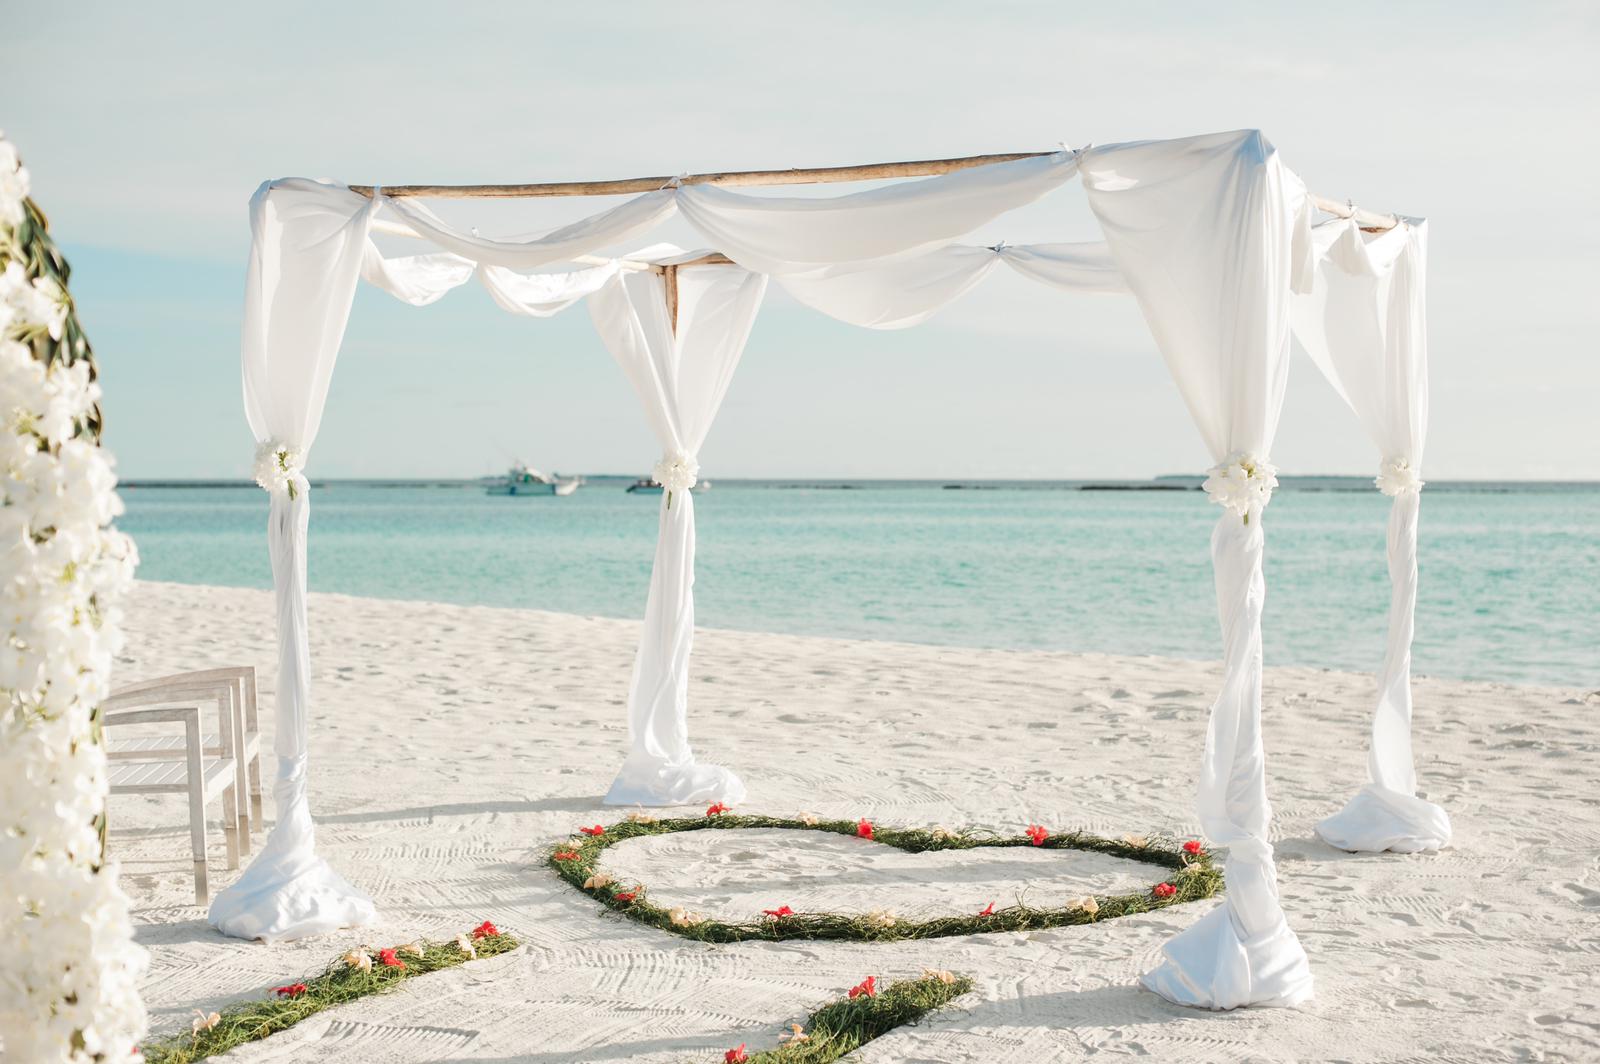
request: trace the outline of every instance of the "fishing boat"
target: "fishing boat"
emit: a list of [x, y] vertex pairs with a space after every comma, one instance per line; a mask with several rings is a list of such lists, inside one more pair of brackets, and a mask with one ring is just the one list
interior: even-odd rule
[[486, 493], [490, 495], [523, 496], [549, 495], [562, 496], [572, 495], [583, 482], [581, 477], [563, 478], [557, 475], [546, 474], [517, 461], [505, 475], [490, 480], [486, 485]]
[[[664, 488], [652, 478], [646, 477], [637, 480], [625, 489], [628, 493], [651, 494], [661, 494]], [[690, 490], [695, 493], [703, 493], [711, 489], [711, 481], [702, 480], [697, 482]]]

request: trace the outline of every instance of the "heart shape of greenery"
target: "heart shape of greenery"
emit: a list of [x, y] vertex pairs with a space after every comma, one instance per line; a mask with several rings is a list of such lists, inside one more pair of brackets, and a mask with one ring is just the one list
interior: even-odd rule
[[[869, 827], [867, 836], [862, 822], [735, 815], [725, 812], [710, 812], [704, 817], [656, 819], [640, 814], [608, 827], [579, 829], [571, 839], [552, 848], [547, 861], [560, 877], [591, 898], [635, 921], [698, 941], [722, 943], [800, 939], [823, 940], [892, 941], [1051, 928], [1097, 922], [1208, 898], [1220, 891], [1224, 878], [1204, 846], [1168, 838], [1114, 840], [1077, 832], [1013, 836], [985, 832]], [[961, 849], [1033, 846], [1091, 851], [1153, 864], [1169, 872], [1162, 880], [1140, 893], [1093, 896], [1093, 904], [1059, 908], [1036, 908], [1021, 904], [981, 914], [906, 921], [881, 914], [791, 913], [742, 924], [696, 918], [679, 909], [665, 909], [649, 902], [644, 886], [624, 885], [597, 873], [599, 858], [607, 847], [631, 839], [691, 830], [786, 829], [860, 836], [911, 853]]]

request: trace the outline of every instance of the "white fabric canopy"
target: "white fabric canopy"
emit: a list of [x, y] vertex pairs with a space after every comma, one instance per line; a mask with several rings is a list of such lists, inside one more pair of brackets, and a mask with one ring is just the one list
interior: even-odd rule
[[1425, 304], [1426, 222], [1408, 218], [1397, 227], [1379, 234], [1364, 233], [1354, 221], [1336, 220], [1316, 227], [1317, 266], [1311, 291], [1294, 299], [1294, 328], [1297, 339], [1356, 414], [1382, 455], [1378, 485], [1393, 496], [1387, 539], [1392, 593], [1386, 651], [1380, 669], [1368, 760], [1370, 781], [1339, 813], [1319, 823], [1317, 833], [1330, 844], [1348, 850], [1413, 852], [1438, 849], [1448, 843], [1452, 830], [1445, 810], [1417, 796], [1411, 737], [1412, 702], [1410, 668], [1417, 584], [1417, 526], [1428, 399]]
[[1020, 246], [979, 247], [953, 244], [916, 256], [824, 275], [791, 275], [779, 278], [783, 287], [802, 303], [838, 319], [861, 326], [882, 329], [899, 329], [919, 324], [951, 302], [974, 289], [1002, 260], [1023, 276], [1054, 287], [1081, 292], [1127, 292], [1127, 288], [1104, 243], [1063, 243]]
[[[1233, 507], [1215, 527], [1212, 549], [1224, 649], [1224, 679], [1208, 725], [1197, 803], [1207, 837], [1228, 850], [1226, 900], [1166, 946], [1164, 960], [1143, 982], [1174, 1002], [1216, 1008], [1297, 1004], [1312, 993], [1306, 958], [1280, 907], [1273, 864], [1261, 732], [1262, 511], [1272, 484], [1268, 459], [1287, 380], [1291, 291], [1302, 291], [1313, 352], [1392, 461], [1419, 466], [1426, 402], [1422, 312], [1423, 228], [1401, 239], [1310, 227], [1306, 191], [1259, 132], [1241, 132], [1050, 154], [842, 196], [807, 199], [746, 196], [711, 186], [667, 187], [531, 238], [489, 239], [454, 229], [417, 202], [362, 197], [335, 183], [288, 180], [261, 187], [252, 203], [253, 242], [242, 349], [246, 407], [256, 438], [303, 456], [312, 447], [358, 275], [419, 307], [476, 277], [506, 311], [548, 317], [588, 295], [595, 327], [628, 378], [665, 455], [656, 476], [665, 486], [643, 634], [628, 695], [630, 750], [606, 801], [655, 805], [742, 799], [745, 785], [729, 770], [696, 762], [687, 735], [687, 679], [693, 632], [694, 496], [699, 453], [742, 353], [771, 273], [801, 301], [844, 320], [880, 329], [912, 326], [971, 289], [1002, 260], [1023, 275], [1061, 289], [1133, 292], [1214, 461], [1244, 475], [1251, 495], [1240, 504], [1221, 476], [1214, 497]], [[278, 821], [263, 853], [213, 905], [211, 921], [228, 934], [279, 940], [373, 920], [372, 904], [316, 857], [305, 784], [310, 663], [305, 623], [305, 553], [310, 493], [297, 467], [284, 488], [275, 482], [269, 531], [279, 615]], [[1409, 744], [1409, 651], [1415, 588], [1415, 491], [1398, 496], [1389, 534], [1395, 597], [1374, 736], [1371, 785], [1323, 829], [1379, 823], [1376, 804], [1412, 828], [1419, 819]], [[1107, 243], [968, 247], [953, 240], [1004, 211], [1035, 200], [1079, 171]], [[591, 257], [658, 224], [677, 210], [739, 265], [685, 265], [695, 254], [657, 246], [633, 258], [676, 265], [676, 328], [662, 275], [633, 261]], [[430, 251], [386, 256], [370, 238], [375, 231], [420, 238]], [[1402, 849], [1422, 836], [1417, 831], [1384, 843]]]
[[[1287, 378], [1291, 284], [1307, 250], [1305, 189], [1259, 132], [1247, 131], [1169, 141], [1139, 143], [1092, 150], [1081, 169], [1089, 201], [1214, 460], [1223, 464], [1238, 455], [1266, 459], [1276, 428]], [[1212, 553], [1224, 647], [1224, 670], [1220, 695], [1211, 710], [1198, 791], [1197, 810], [1208, 839], [1227, 848], [1225, 902], [1165, 944], [1163, 963], [1142, 978], [1146, 987], [1179, 1004], [1224, 1009], [1247, 1005], [1294, 1005], [1311, 997], [1312, 979], [1304, 952], [1281, 911], [1275, 877], [1261, 733], [1263, 536], [1261, 516], [1226, 511], [1214, 528]]]
[[[698, 455], [739, 362], [765, 290], [766, 278], [734, 265], [681, 266], [677, 271], [677, 323], [671, 320], [662, 275], [649, 271], [624, 271], [589, 299], [595, 328], [632, 384], [665, 459], [697, 473]], [[687, 724], [689, 663], [694, 627], [694, 507], [692, 474], [685, 482], [664, 478], [656, 549], [641, 641], [636, 657], [628, 701], [630, 752], [604, 800], [611, 805], [664, 805], [710, 802], [736, 803], [745, 797], [745, 785], [728, 769], [696, 762], [689, 744]]]

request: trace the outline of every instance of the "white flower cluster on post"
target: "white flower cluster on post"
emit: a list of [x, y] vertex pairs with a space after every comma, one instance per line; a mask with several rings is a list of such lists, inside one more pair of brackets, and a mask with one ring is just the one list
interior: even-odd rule
[[1374, 482], [1382, 493], [1391, 497], [1414, 492], [1419, 492], [1425, 483], [1406, 458], [1391, 458], [1384, 461]]
[[1263, 459], [1249, 453], [1237, 453], [1208, 471], [1209, 475], [1202, 485], [1211, 501], [1242, 517], [1244, 523], [1249, 525], [1252, 515], [1259, 516], [1270, 500], [1272, 492], [1278, 485], [1275, 466]]
[[107, 793], [106, 758], [97, 733], [95, 709], [108, 692], [110, 667], [121, 640], [118, 599], [131, 580], [136, 560], [133, 543], [110, 526], [120, 508], [110, 456], [97, 444], [99, 389], [64, 286], [66, 272], [28, 198], [29, 179], [12, 146], [0, 134], [0, 553], [0, 627], [4, 628], [0, 657], [0, 1001], [0, 1035], [5, 1059], [32, 1062], [126, 1061], [133, 1057], [147, 1020], [136, 986], [146, 964], [145, 952], [133, 943], [126, 898], [118, 887], [115, 866], [103, 862], [99, 826]]
[[697, 482], [699, 467], [695, 457], [681, 453], [663, 455], [654, 468], [652, 476], [656, 483], [662, 486], [666, 493], [666, 505], [670, 510], [673, 494], [689, 492]]

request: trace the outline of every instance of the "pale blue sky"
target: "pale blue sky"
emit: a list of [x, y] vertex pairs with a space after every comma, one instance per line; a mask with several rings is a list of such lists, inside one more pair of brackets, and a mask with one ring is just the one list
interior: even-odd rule
[[[0, 80], [0, 125], [24, 152], [39, 199], [74, 264], [74, 291], [103, 365], [110, 439], [127, 478], [247, 476], [252, 452], [239, 391], [238, 338], [249, 195], [264, 177], [300, 175], [385, 183], [567, 179], [930, 157], [1262, 127], [1316, 192], [1431, 218], [1430, 305], [1434, 386], [1428, 476], [1600, 478], [1600, 262], [1594, 173], [1600, 165], [1600, 19], [1593, 4], [1357, 4], [1328, 7], [1122, 4], [1081, 11], [1059, 3], [428, 4], [387, 0], [383, 4], [39, 4], [9, 24]], [[1000, 271], [970, 298], [916, 329], [886, 334], [844, 326], [798, 307], [774, 289], [701, 460], [708, 476], [1138, 476], [1202, 470], [1206, 456], [1131, 300], [1059, 296]], [[512, 319], [472, 285], [429, 308], [409, 308], [369, 289], [359, 294], [310, 471], [317, 476], [475, 475], [500, 469], [511, 452], [557, 470], [640, 472], [658, 456], [632, 396], [579, 308], [546, 322]], [[1306, 360], [1297, 360], [1275, 458], [1286, 473], [1371, 472], [1377, 460], [1351, 417]], [[1096, 233], [1075, 184], [978, 234], [1012, 240], [1091, 239]], [[518, 231], [594, 211], [600, 200], [484, 206], [483, 230]]]

